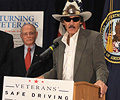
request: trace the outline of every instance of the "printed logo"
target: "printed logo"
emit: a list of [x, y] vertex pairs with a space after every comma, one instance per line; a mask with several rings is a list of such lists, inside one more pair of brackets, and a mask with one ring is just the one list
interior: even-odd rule
[[101, 27], [100, 31], [103, 37], [104, 50], [105, 58], [106, 60], [112, 63], [120, 63], [120, 10], [116, 11], [110, 12], [104, 20], [101, 26]]

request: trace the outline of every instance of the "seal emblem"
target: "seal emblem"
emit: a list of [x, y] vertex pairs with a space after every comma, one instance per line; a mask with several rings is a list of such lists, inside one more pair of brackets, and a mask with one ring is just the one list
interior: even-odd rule
[[110, 62], [113, 63], [120, 63], [120, 10], [116, 11], [114, 11], [110, 12], [104, 20], [102, 24], [101, 25], [100, 33], [102, 34], [103, 39], [104, 49], [105, 59]]

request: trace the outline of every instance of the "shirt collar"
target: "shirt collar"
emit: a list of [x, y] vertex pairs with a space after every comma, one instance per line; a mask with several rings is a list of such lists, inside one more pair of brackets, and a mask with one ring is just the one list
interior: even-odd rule
[[[31, 49], [31, 51], [35, 49], [35, 44], [30, 47]], [[28, 46], [24, 45], [24, 47], [27, 51], [28, 47]]]
[[[65, 34], [64, 34], [62, 39], [60, 40], [65, 44], [67, 44], [67, 38], [69, 33], [66, 31]], [[71, 37], [69, 38], [72, 39], [76, 42], [77, 42], [78, 35], [80, 30], [80, 27], [77, 32]]]

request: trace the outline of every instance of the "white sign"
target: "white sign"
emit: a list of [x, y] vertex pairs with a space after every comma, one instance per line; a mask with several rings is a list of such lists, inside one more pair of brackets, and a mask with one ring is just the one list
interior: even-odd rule
[[46, 79], [30, 78], [15, 77], [11, 77], [5, 76], [4, 79], [3, 93], [3, 97], [2, 100], [73, 100], [73, 94], [74, 82], [72, 81], [54, 80]]
[[43, 45], [43, 11], [0, 11], [0, 30], [7, 32], [13, 35], [14, 41], [14, 47], [17, 47], [23, 44], [23, 43], [20, 37], [20, 30], [23, 25], [27, 23], [33, 24], [36, 28], [38, 32], [38, 38], [37, 36], [36, 44], [42, 47]]

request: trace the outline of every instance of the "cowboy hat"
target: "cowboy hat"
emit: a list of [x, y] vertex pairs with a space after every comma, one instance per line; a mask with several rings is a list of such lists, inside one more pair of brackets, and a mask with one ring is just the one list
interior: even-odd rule
[[76, 15], [81, 16], [82, 16], [84, 21], [88, 20], [91, 16], [92, 14], [92, 13], [88, 11], [82, 12], [81, 13], [80, 9], [75, 1], [73, 2], [68, 2], [67, 0], [65, 7], [64, 7], [62, 15], [58, 14], [54, 14], [52, 15], [54, 19], [58, 20], [59, 22], [61, 18], [61, 17], [65, 17], [74, 16], [78, 16]]

